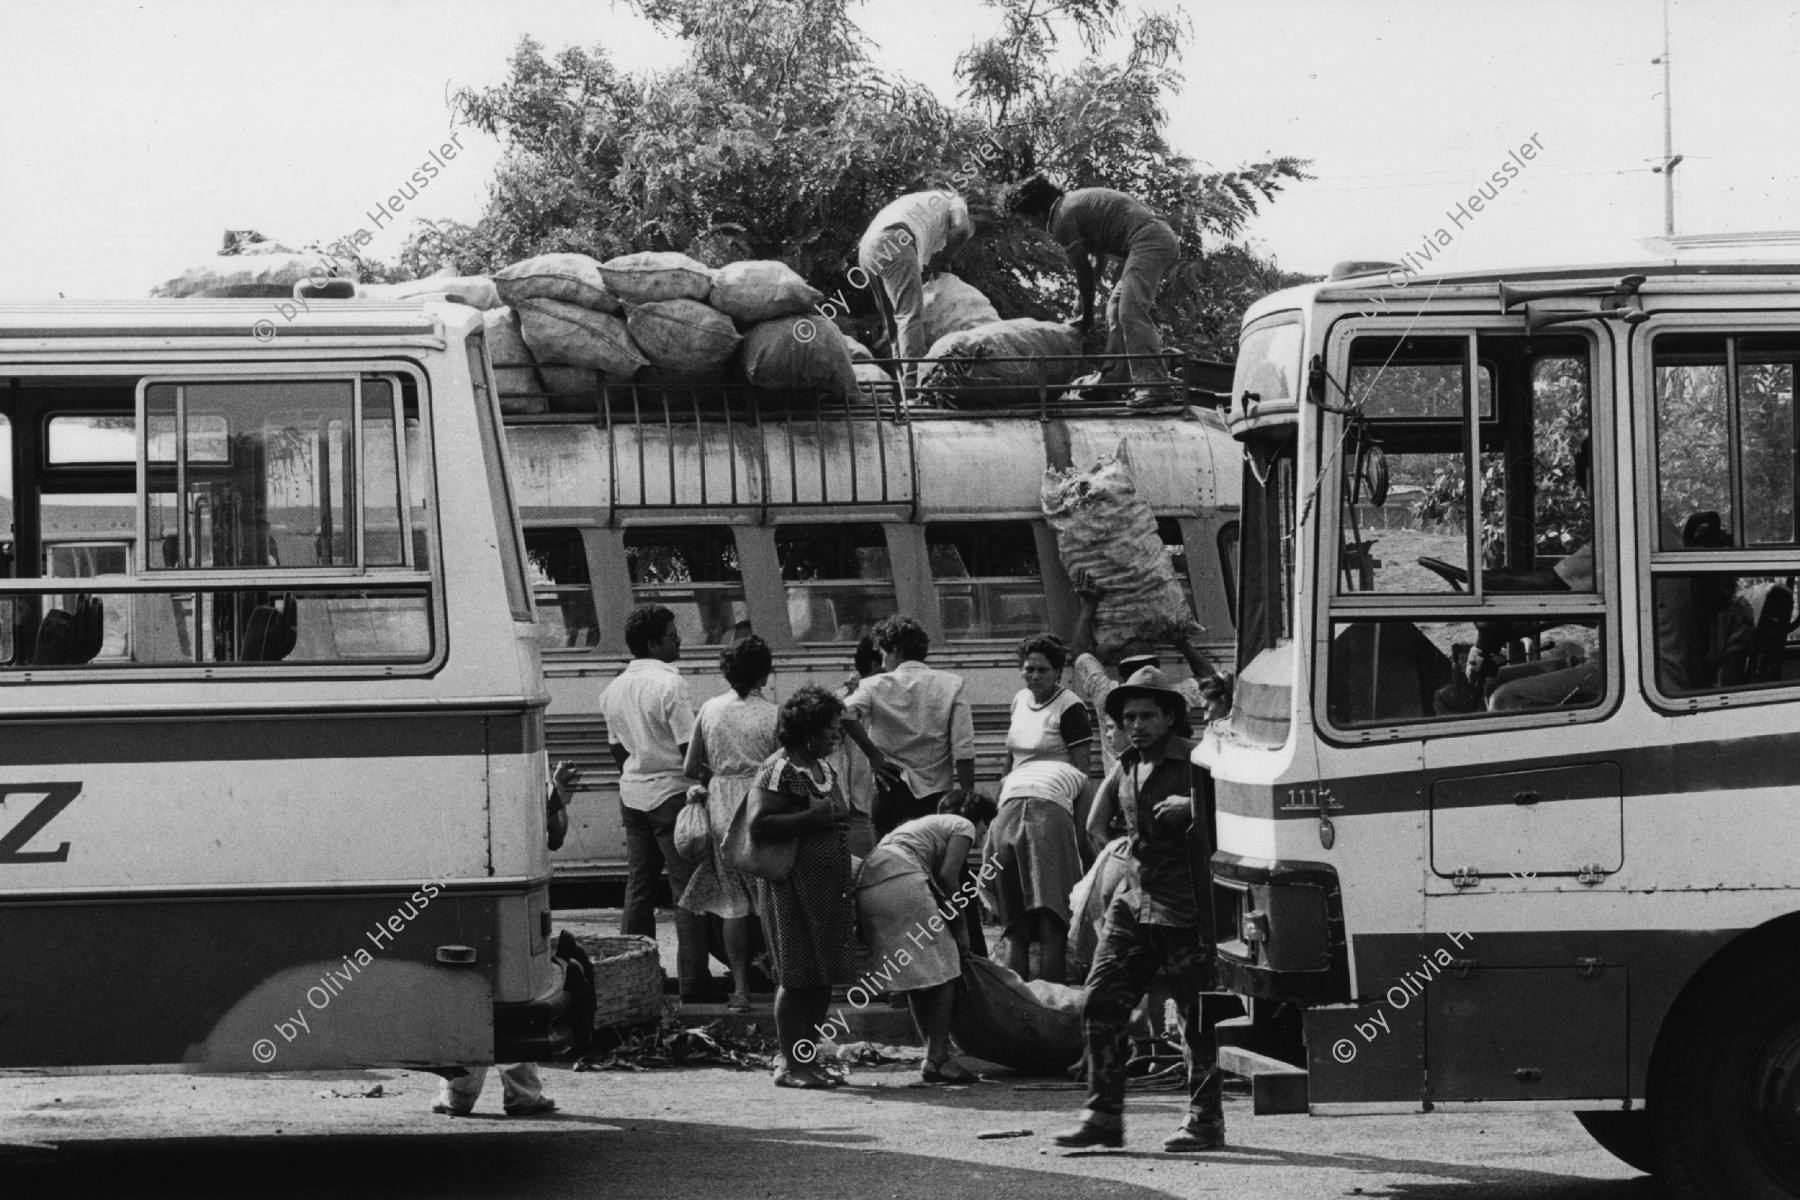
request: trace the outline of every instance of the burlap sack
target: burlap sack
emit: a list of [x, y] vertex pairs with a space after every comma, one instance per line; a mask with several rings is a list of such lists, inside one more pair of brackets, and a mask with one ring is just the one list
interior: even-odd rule
[[750, 325], [784, 316], [798, 316], [811, 311], [823, 300], [823, 294], [806, 283], [804, 279], [783, 262], [769, 260], [735, 262], [718, 270], [708, 300], [711, 306], [742, 324]]
[[354, 275], [353, 266], [323, 254], [308, 252], [259, 252], [247, 254], [220, 255], [151, 290], [152, 297], [177, 298], [205, 297], [266, 298], [291, 298], [295, 284], [308, 279], [350, 278]]
[[850, 354], [853, 362], [865, 362], [872, 361], [874, 357], [873, 352], [861, 341], [848, 335], [843, 335], [843, 339]]
[[1080, 368], [1081, 339], [1073, 326], [1021, 317], [947, 335], [932, 345], [919, 383], [928, 399], [953, 406], [990, 407], [1037, 404], [1042, 387], [1053, 400]]
[[494, 281], [484, 276], [440, 276], [423, 279], [384, 284], [358, 285], [358, 298], [401, 300], [419, 300], [454, 297], [459, 302], [485, 312], [495, 311], [503, 305]]
[[651, 252], [647, 251], [613, 258], [599, 265], [600, 272], [610, 292], [626, 303], [638, 304], [677, 299], [706, 300], [713, 285], [715, 274], [712, 269], [686, 255], [674, 252]]
[[527, 299], [518, 304], [523, 338], [539, 361], [557, 365], [595, 367], [616, 376], [628, 377], [649, 362], [633, 343], [625, 322], [617, 317], [563, 301], [544, 299]]
[[1162, 641], [1176, 628], [1200, 632], [1156, 528], [1155, 516], [1132, 482], [1126, 445], [1123, 441], [1113, 457], [1103, 457], [1089, 469], [1047, 470], [1041, 493], [1042, 510], [1056, 537], [1059, 555], [1071, 578], [1085, 569], [1104, 592], [1096, 607], [1094, 635], [1101, 658], [1112, 658], [1132, 639]]
[[774, 390], [819, 390], [832, 397], [845, 398], [856, 390], [859, 377], [841, 333], [829, 322], [817, 317], [785, 317], [755, 325], [745, 336], [740, 360], [745, 378], [758, 387]]
[[501, 307], [485, 312], [483, 317], [485, 337], [490, 358], [495, 367], [496, 381], [504, 400], [508, 393], [527, 393], [543, 391], [535, 367], [535, 358], [520, 332], [518, 314], [511, 307]]
[[623, 311], [618, 297], [608, 290], [597, 261], [586, 255], [575, 253], [552, 253], [538, 256], [512, 264], [495, 273], [494, 282], [501, 300], [516, 307], [525, 299], [548, 299], [561, 301], [597, 311], [616, 315]]
[[1031, 1074], [1061, 1078], [1083, 1055], [1082, 1013], [1086, 989], [1043, 980], [1027, 983], [1011, 970], [987, 959], [964, 953], [962, 977], [957, 981], [951, 1028], [958, 1047], [971, 1056]]
[[1001, 318], [991, 303], [978, 289], [951, 273], [941, 273], [923, 285], [924, 315], [928, 342], [935, 343], [947, 335], [999, 322]]
[[627, 324], [633, 341], [648, 360], [660, 368], [686, 373], [704, 372], [721, 366], [736, 349], [741, 339], [729, 317], [694, 299], [675, 299], [628, 306]]

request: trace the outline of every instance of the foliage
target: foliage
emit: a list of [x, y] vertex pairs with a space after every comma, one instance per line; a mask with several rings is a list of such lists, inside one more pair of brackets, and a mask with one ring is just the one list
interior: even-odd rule
[[[1165, 98], [1181, 87], [1180, 52], [1191, 32], [1183, 16], [1126, 13], [1121, 0], [992, 0], [1001, 29], [958, 59], [963, 106], [947, 107], [923, 87], [877, 68], [844, 0], [633, 0], [637, 10], [688, 46], [688, 60], [667, 72], [621, 72], [604, 46], [547, 56], [537, 41], [521, 39], [501, 85], [457, 91], [453, 103], [462, 120], [500, 139], [507, 150], [482, 217], [472, 227], [442, 221], [422, 226], [403, 249], [398, 272], [424, 274], [447, 265], [459, 273], [487, 271], [538, 253], [569, 249], [602, 259], [641, 249], [680, 249], [714, 266], [745, 258], [781, 258], [859, 318], [856, 334], [870, 338], [873, 301], [846, 281], [870, 216], [898, 194], [952, 185], [969, 200], [978, 232], [949, 266], [988, 295], [1003, 316], [1069, 317], [1075, 305], [1072, 271], [1046, 234], [1003, 216], [1005, 190], [1041, 167], [1075, 186], [1104, 185], [1132, 192], [1169, 217], [1182, 241], [1183, 259], [1165, 286], [1160, 315], [1168, 342], [1198, 353], [1231, 357], [1243, 306], [1258, 295], [1296, 280], [1229, 240], [1288, 182], [1306, 178], [1303, 161], [1283, 157], [1225, 172], [1205, 168], [1168, 146]], [[1064, 75], [1052, 69], [1059, 37], [1075, 36], [1089, 56]], [[1114, 62], [1099, 57], [1117, 42], [1124, 49]]]

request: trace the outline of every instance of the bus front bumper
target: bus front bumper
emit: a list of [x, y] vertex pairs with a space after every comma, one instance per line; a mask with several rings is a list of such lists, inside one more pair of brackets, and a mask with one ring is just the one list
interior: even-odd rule
[[1350, 1000], [1349, 972], [1340, 887], [1334, 867], [1327, 864], [1289, 860], [1250, 859], [1219, 850], [1211, 859], [1219, 987], [1252, 998], [1308, 1004], [1337, 1003]]
[[553, 961], [561, 967], [561, 984], [550, 991], [526, 1002], [494, 1005], [495, 1061], [501, 1063], [550, 1061], [572, 1052], [578, 1054], [586, 1050], [592, 1041], [595, 1012], [594, 974], [589, 956], [566, 929], [560, 933]]

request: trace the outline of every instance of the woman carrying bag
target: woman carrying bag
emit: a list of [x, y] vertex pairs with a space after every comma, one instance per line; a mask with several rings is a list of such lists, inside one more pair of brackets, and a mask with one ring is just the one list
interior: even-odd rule
[[850, 807], [827, 760], [840, 743], [843, 703], [822, 688], [801, 688], [780, 707], [776, 738], [782, 747], [766, 760], [752, 781], [744, 816], [733, 823], [725, 842], [728, 864], [755, 877], [756, 907], [762, 921], [777, 984], [774, 1013], [781, 1050], [775, 1073], [775, 1086], [813, 1089], [831, 1087], [843, 1081], [815, 1065], [814, 1033], [827, 1018], [832, 986], [855, 981], [855, 918], [851, 857], [847, 845]]

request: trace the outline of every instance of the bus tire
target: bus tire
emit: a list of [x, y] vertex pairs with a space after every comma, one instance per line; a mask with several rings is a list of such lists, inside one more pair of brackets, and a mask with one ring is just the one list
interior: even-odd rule
[[1653, 1176], [1661, 1175], [1661, 1166], [1658, 1160], [1650, 1114], [1644, 1109], [1629, 1111], [1588, 1111], [1575, 1113], [1576, 1118], [1594, 1141], [1617, 1158], [1637, 1170]]
[[1778, 934], [1746, 943], [1704, 975], [1671, 1015], [1653, 1067], [1649, 1110], [1664, 1182], [1683, 1200], [1791, 1200], [1800, 1193], [1800, 1129], [1791, 1116], [1800, 1106], [1800, 971], [1791, 934]]

